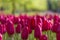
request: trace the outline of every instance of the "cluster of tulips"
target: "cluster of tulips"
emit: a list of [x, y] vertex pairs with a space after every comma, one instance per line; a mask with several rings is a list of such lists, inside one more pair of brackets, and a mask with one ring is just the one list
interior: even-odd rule
[[[56, 14], [53, 15], [52, 14], [47, 14], [42, 16], [37, 14], [37, 15], [30, 16], [26, 14], [23, 15], [23, 14], [20, 14], [19, 16], [15, 16], [15, 15], [0, 15], [0, 40], [3, 40], [3, 35], [7, 33], [8, 34], [8, 37], [15, 37], [13, 35], [15, 35], [15, 34], [20, 34], [21, 37], [21, 40], [28, 40], [30, 34], [32, 34], [32, 32], [34, 32], [34, 34], [33, 35], [36, 40], [49, 40], [48, 37], [46, 34], [43, 34], [44, 31], [48, 31], [49, 30], [53, 32], [56, 33], [56, 40], [60, 40], [60, 16]], [[12, 38], [12, 40], [14, 40], [14, 38]], [[8, 39], [9, 40], [9, 38], [6, 39], [6, 40]], [[11, 38], [10, 39], [11, 40]], [[19, 40], [17, 39], [17, 40]], [[18, 36], [18, 35], [17, 35]], [[4, 40], [5, 40], [5, 39]], [[34, 40], [34, 39], [33, 39]]]

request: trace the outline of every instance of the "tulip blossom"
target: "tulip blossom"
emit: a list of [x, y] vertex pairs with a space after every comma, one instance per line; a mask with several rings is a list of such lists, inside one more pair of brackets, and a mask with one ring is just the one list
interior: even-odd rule
[[34, 30], [34, 37], [36, 38], [40, 38], [42, 34], [42, 29], [41, 24], [39, 25], [37, 25]]
[[26, 25], [22, 30], [21, 35], [21, 37], [23, 40], [27, 40], [28, 38], [29, 30], [28, 32], [28, 27]]
[[35, 28], [35, 22], [34, 15], [31, 19], [30, 25], [32, 26], [30, 26], [32, 30], [33, 29]]
[[48, 20], [45, 18], [44, 17], [43, 23], [42, 30], [45, 31], [49, 30], [49, 25], [48, 27], [49, 23], [48, 25]]
[[20, 33], [21, 31], [21, 29], [22, 25], [20, 24], [18, 24], [16, 28], [16, 33]]
[[15, 31], [14, 30], [14, 25], [12, 21], [8, 20], [7, 19], [6, 28], [8, 35], [13, 35]]
[[42, 35], [40, 38], [40, 40], [48, 40], [48, 39], [47, 35]]
[[6, 17], [2, 15], [0, 15], [0, 22], [3, 24], [7, 23], [6, 22]]
[[0, 32], [1, 34], [5, 34], [6, 32], [6, 26], [2, 24], [0, 24]]
[[2, 34], [4, 34], [6, 33], [6, 25], [4, 24], [2, 24], [2, 28], [3, 26], [2, 31], [3, 29]]

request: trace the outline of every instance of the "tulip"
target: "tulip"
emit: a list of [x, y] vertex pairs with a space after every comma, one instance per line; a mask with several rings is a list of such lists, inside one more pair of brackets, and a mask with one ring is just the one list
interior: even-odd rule
[[20, 24], [18, 24], [16, 28], [16, 33], [20, 33], [21, 31], [21, 29], [22, 25]]
[[6, 25], [4, 24], [2, 24], [2, 28], [3, 26], [2, 31], [3, 29], [2, 34], [4, 34], [6, 33]]
[[48, 20], [46, 19], [44, 19], [43, 22], [42, 30], [45, 31], [49, 30], [48, 24]]
[[0, 32], [1, 34], [5, 34], [6, 32], [6, 26], [2, 24], [0, 24]]
[[22, 30], [21, 34], [21, 38], [24, 40], [27, 40], [28, 38], [29, 30], [28, 32], [28, 27], [24, 27]]
[[35, 28], [35, 22], [34, 15], [31, 19], [30, 25], [32, 26], [30, 26], [32, 30]]
[[12, 21], [8, 20], [7, 19], [6, 28], [7, 32], [9, 36], [13, 35], [15, 31], [14, 32], [15, 28], [14, 30], [14, 25]]
[[41, 24], [39, 25], [37, 25], [34, 30], [34, 37], [36, 38], [40, 38], [40, 37], [42, 34], [42, 29]]
[[3, 24], [7, 23], [6, 22], [6, 17], [2, 15], [0, 17], [0, 22]]
[[40, 38], [40, 40], [48, 40], [48, 39], [47, 35], [42, 35]]
[[53, 32], [57, 32], [57, 27], [60, 25], [56, 24], [53, 24], [52, 31]]

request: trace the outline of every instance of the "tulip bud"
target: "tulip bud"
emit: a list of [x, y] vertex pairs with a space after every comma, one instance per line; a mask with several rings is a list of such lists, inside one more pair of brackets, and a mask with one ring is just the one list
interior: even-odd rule
[[37, 25], [34, 30], [34, 37], [36, 38], [40, 38], [40, 37], [42, 34], [42, 27], [39, 25]]
[[2, 33], [3, 34], [7, 33], [6, 32], [6, 25], [4, 25], [2, 24], [3, 29], [1, 30], [3, 30]]
[[45, 31], [49, 30], [49, 25], [48, 27], [49, 23], [48, 25], [48, 20], [46, 19], [44, 19], [43, 22], [42, 30]]
[[8, 20], [6, 24], [6, 28], [8, 35], [13, 35], [14, 33], [14, 25], [12, 21]]
[[16, 28], [16, 33], [20, 33], [21, 31], [21, 29], [22, 25], [20, 24], [18, 24]]
[[4, 24], [6, 23], [6, 17], [2, 15], [1, 14], [0, 19], [1, 23]]
[[56, 24], [53, 24], [52, 31], [53, 32], [57, 32], [57, 27], [60, 25]]
[[42, 35], [39, 40], [48, 40], [48, 39], [47, 35]]
[[31, 24], [31, 29], [34, 29], [35, 27], [35, 20], [33, 16], [31, 19], [30, 26]]
[[1, 34], [5, 34], [6, 32], [6, 26], [2, 24], [0, 24], [0, 32]]
[[22, 30], [21, 34], [21, 38], [26, 40], [27, 38], [28, 40], [28, 33], [29, 35], [28, 27], [25, 26]]

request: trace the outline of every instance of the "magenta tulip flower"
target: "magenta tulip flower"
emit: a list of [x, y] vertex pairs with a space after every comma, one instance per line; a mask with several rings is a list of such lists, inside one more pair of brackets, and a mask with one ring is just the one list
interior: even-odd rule
[[16, 28], [16, 33], [20, 33], [21, 31], [22, 25], [20, 24], [18, 24]]
[[40, 40], [48, 40], [48, 39], [47, 35], [42, 35], [40, 38]]
[[8, 35], [13, 35], [15, 31], [13, 22], [9, 20], [8, 20], [6, 24], [6, 28]]
[[28, 38], [29, 30], [28, 32], [28, 27], [27, 26], [23, 28], [21, 34], [21, 38], [24, 40], [24, 39], [27, 40]]
[[34, 37], [36, 38], [40, 38], [42, 34], [42, 29], [41, 24], [39, 25], [37, 25], [34, 30]]

